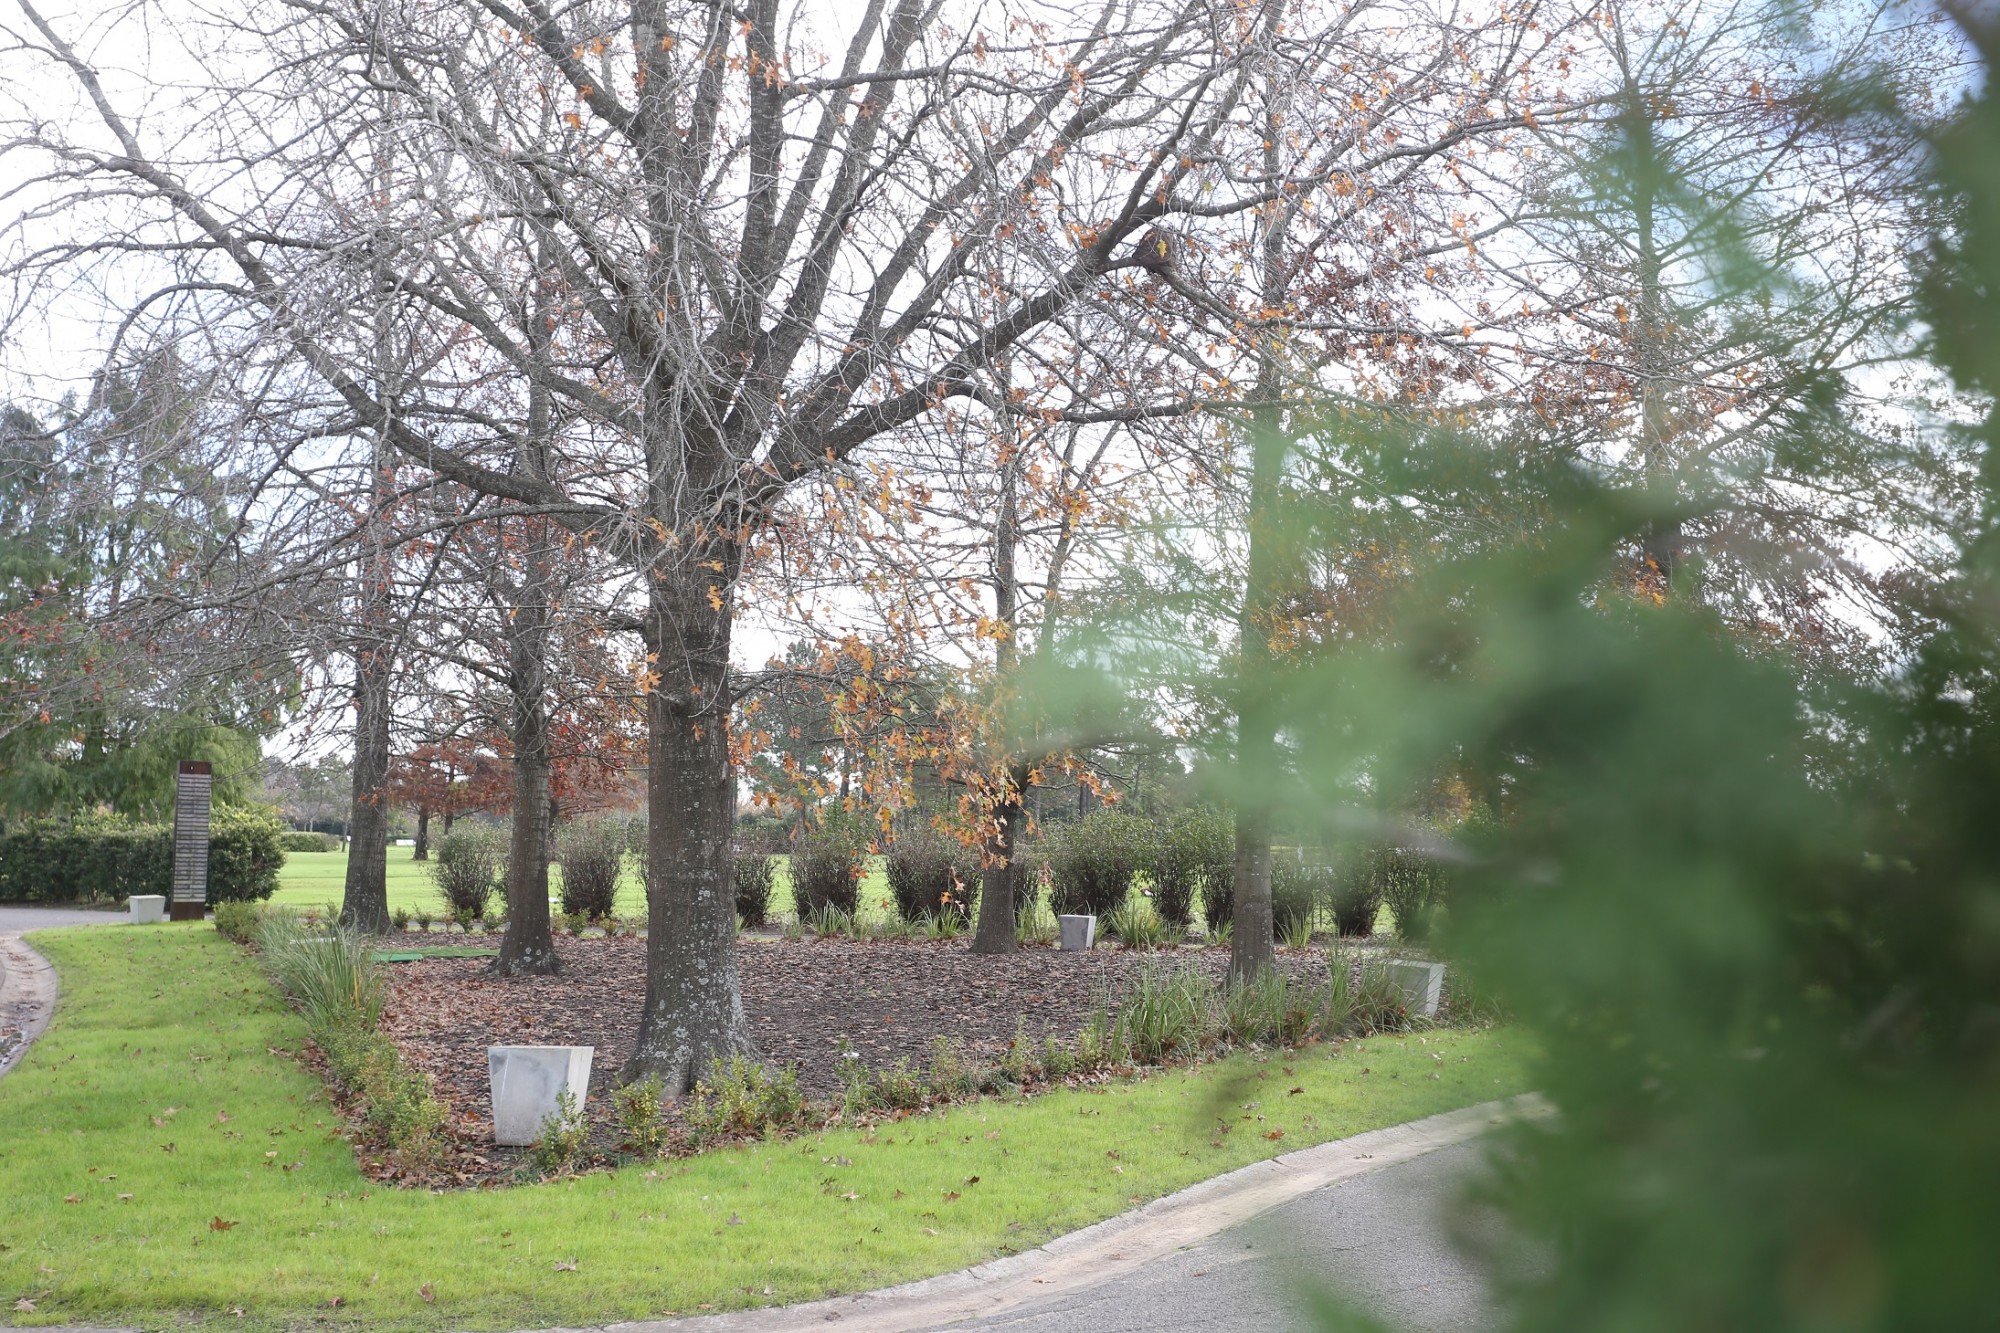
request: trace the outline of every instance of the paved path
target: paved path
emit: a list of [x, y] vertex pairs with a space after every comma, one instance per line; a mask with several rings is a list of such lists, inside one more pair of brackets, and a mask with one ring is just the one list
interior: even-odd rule
[[1246, 1332], [1309, 1326], [1304, 1299], [1284, 1293], [1273, 1259], [1344, 1283], [1364, 1308], [1409, 1330], [1487, 1328], [1484, 1289], [1446, 1242], [1439, 1212], [1456, 1173], [1477, 1161], [1472, 1140], [1512, 1116], [1547, 1114], [1545, 1105], [1531, 1095], [1451, 1112], [1309, 1148], [1239, 1169], [1029, 1251], [936, 1278], [850, 1297], [705, 1317], [612, 1325], [606, 1333], [719, 1333], [819, 1329], [836, 1320], [875, 1333], [917, 1333], [958, 1327], [1088, 1333], [1173, 1327], [1191, 1323]]
[[54, 970], [40, 954], [21, 940], [23, 932], [57, 926], [119, 923], [128, 919], [124, 912], [13, 906], [0, 907], [0, 1076], [6, 1073], [47, 1026], [56, 1006], [57, 988]]
[[1476, 1270], [1448, 1241], [1453, 1198], [1463, 1179], [1481, 1168], [1481, 1147], [1472, 1143], [1452, 1146], [1314, 1191], [1253, 1221], [1077, 1292], [1000, 1316], [950, 1325], [955, 1329], [1006, 1330], [1010, 1333], [1138, 1333], [1142, 1330], [1197, 1327], [1207, 1333], [1286, 1333], [1321, 1328], [1299, 1280], [1311, 1279], [1361, 1312], [1408, 1333], [1474, 1333], [1500, 1327], [1485, 1284]]

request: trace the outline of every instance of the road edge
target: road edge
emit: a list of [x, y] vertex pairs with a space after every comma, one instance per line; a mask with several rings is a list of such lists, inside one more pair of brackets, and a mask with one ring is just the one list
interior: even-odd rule
[[[1312, 1191], [1470, 1140], [1510, 1121], [1544, 1117], [1553, 1110], [1538, 1094], [1526, 1093], [1335, 1140], [1241, 1167], [1057, 1238], [1037, 1248], [942, 1275], [864, 1293], [790, 1305], [674, 1319], [624, 1322], [605, 1326], [599, 1333], [666, 1333], [671, 1330], [729, 1333], [740, 1330], [780, 1333], [852, 1320], [875, 1333], [907, 1333], [1007, 1313], [1106, 1281], [1239, 1224]], [[546, 1329], [538, 1333], [588, 1333], [573, 1329]]]

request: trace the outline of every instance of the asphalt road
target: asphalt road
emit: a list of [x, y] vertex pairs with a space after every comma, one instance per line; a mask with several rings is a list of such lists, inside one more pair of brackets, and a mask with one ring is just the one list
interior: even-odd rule
[[1474, 1142], [1446, 1148], [1309, 1194], [1133, 1273], [1113, 1277], [1100, 1285], [1002, 1316], [947, 1326], [956, 1329], [1004, 1329], [1011, 1333], [1137, 1333], [1141, 1330], [1196, 1328], [1206, 1333], [1283, 1333], [1320, 1328], [1295, 1280], [1302, 1274], [1322, 1282], [1354, 1307], [1394, 1329], [1417, 1333], [1498, 1329], [1485, 1282], [1447, 1240], [1448, 1206], [1458, 1182], [1478, 1167], [1484, 1146]]

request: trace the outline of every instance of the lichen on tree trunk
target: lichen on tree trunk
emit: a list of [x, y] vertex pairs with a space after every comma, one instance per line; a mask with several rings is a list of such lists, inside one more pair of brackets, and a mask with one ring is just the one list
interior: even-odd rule
[[759, 1058], [743, 1011], [736, 951], [736, 921], [730, 871], [730, 841], [734, 812], [734, 777], [728, 749], [729, 693], [728, 684], [729, 610], [710, 601], [706, 579], [689, 588], [673, 577], [655, 580], [647, 635], [667, 672], [648, 696], [648, 897], [647, 986], [636, 1049], [626, 1070], [628, 1078], [658, 1077], [669, 1095], [680, 1095], [707, 1074], [712, 1062], [733, 1057]]

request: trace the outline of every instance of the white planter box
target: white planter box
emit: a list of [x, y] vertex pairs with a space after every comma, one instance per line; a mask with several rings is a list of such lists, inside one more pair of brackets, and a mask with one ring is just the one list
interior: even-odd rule
[[1060, 937], [1060, 950], [1065, 951], [1086, 951], [1092, 948], [1097, 918], [1093, 915], [1063, 915], [1058, 918]]
[[1445, 971], [1445, 964], [1412, 960], [1390, 959], [1387, 964], [1389, 975], [1405, 996], [1405, 1008], [1412, 1014], [1428, 1018], [1435, 1017], [1440, 1002]]
[[167, 918], [167, 898], [159, 895], [137, 895], [127, 898], [130, 924], [156, 924], [165, 922]]
[[488, 1048], [491, 1098], [496, 1143], [503, 1146], [526, 1146], [540, 1138], [544, 1119], [557, 1111], [557, 1095], [565, 1089], [573, 1095], [579, 1111], [585, 1104], [594, 1046], [494, 1046]]

